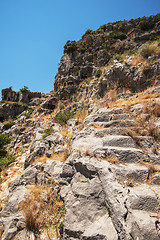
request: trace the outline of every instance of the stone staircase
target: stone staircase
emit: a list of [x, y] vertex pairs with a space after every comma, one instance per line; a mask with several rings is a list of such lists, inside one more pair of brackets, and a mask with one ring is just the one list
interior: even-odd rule
[[[143, 240], [152, 239], [156, 240], [160, 239], [160, 225], [159, 221], [160, 201], [160, 154], [158, 151], [155, 155], [151, 150], [156, 141], [150, 136], [137, 136], [138, 140], [138, 144], [131, 136], [126, 136], [126, 130], [134, 128], [137, 124], [136, 123], [129, 114], [123, 113], [123, 109], [114, 108], [112, 109], [100, 109], [96, 114], [88, 116], [84, 121], [85, 128], [73, 138], [73, 141], [71, 147], [73, 151], [76, 150], [87, 156], [95, 157], [99, 161], [110, 161], [110, 170], [118, 183], [120, 188], [127, 190], [127, 194], [125, 195], [123, 204], [127, 210], [127, 212], [124, 218], [124, 228], [128, 229], [129, 235], [130, 237], [125, 239]], [[110, 159], [118, 158], [119, 164], [111, 163]], [[105, 192], [108, 191], [108, 187], [103, 186]], [[112, 210], [114, 213], [114, 208], [116, 208], [116, 204], [114, 206]], [[115, 218], [111, 216], [113, 223]], [[116, 196], [118, 202], [118, 191]], [[114, 187], [115, 182], [113, 182]]]

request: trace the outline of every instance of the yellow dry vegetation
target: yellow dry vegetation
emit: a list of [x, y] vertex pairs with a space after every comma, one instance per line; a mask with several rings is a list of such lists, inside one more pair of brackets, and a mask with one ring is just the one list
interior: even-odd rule
[[125, 109], [128, 109], [126, 108], [133, 106], [131, 105], [141, 104], [145, 104], [145, 103], [147, 104], [152, 101], [156, 99], [157, 98], [159, 98], [159, 94], [157, 92], [151, 93], [153, 92], [149, 92], [155, 88], [156, 87], [151, 87], [146, 90], [147, 91], [141, 92], [131, 97], [126, 99], [127, 100], [121, 99], [120, 99], [114, 102], [109, 103], [109, 107], [111, 108], [113, 107], [117, 107]]
[[83, 123], [84, 119], [88, 116], [88, 113], [87, 109], [83, 109], [83, 110], [76, 113], [76, 119], [77, 119], [79, 123]]
[[112, 164], [120, 164], [120, 160], [119, 162], [118, 158], [111, 156], [105, 156], [107, 157], [100, 159], [103, 160], [104, 160]]
[[[54, 236], [58, 239], [62, 239], [61, 232], [61, 228], [63, 224], [63, 220], [65, 213], [65, 207], [63, 202], [57, 194], [55, 195], [53, 194], [51, 186], [46, 185], [40, 186], [42, 185], [31, 185], [28, 189], [29, 193], [26, 197], [24, 201], [19, 204], [19, 211], [22, 211], [25, 219], [24, 226], [27, 230], [33, 232], [37, 240], [39, 235], [43, 232], [47, 232], [48, 239], [50, 239], [50, 235], [52, 232], [52, 237]], [[52, 182], [52, 187], [56, 186], [56, 183]]]

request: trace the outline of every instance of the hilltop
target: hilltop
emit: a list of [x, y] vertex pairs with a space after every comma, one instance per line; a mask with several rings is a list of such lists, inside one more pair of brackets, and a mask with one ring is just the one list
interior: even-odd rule
[[58, 70], [54, 83], [54, 90], [47, 94], [30, 92], [26, 86], [17, 93], [10, 88], [4, 89], [2, 93], [2, 100], [0, 104], [0, 169], [1, 173], [0, 196], [0, 235], [2, 240], [38, 239], [91, 240], [141, 240], [160, 239], [160, 107], [160, 14], [153, 16], [121, 21], [102, 25], [95, 31], [88, 29], [79, 41], [67, 41], [64, 47], [64, 53], [59, 64]]

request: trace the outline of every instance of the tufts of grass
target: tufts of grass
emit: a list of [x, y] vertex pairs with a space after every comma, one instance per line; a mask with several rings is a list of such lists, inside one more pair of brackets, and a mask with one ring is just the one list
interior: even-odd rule
[[4, 157], [0, 156], [0, 171], [1, 173], [2, 169], [6, 168], [9, 164], [15, 161], [15, 156], [12, 154], [7, 154], [6, 152], [6, 156], [2, 156]]
[[15, 122], [12, 120], [9, 121], [5, 123], [4, 124], [4, 129], [7, 130], [13, 126], [14, 124], [15, 126]]
[[75, 114], [74, 116], [74, 110], [70, 111], [71, 110], [67, 109], [66, 110], [59, 112], [56, 117], [57, 122], [62, 125], [66, 124], [69, 119], [74, 118]]
[[144, 44], [142, 48], [139, 50], [139, 54], [144, 58], [146, 59], [150, 56], [155, 53], [156, 49], [156, 47], [152, 44], [147, 43], [145, 44]]
[[37, 240], [38, 238], [39, 240], [39, 236], [45, 227], [46, 229], [51, 226], [55, 231], [57, 239], [61, 239], [62, 238], [63, 230], [63, 220], [66, 210], [65, 212], [65, 207], [63, 202], [60, 198], [58, 194], [53, 194], [52, 189], [55, 187], [59, 187], [53, 182], [51, 183], [52, 187], [46, 185], [42, 186], [38, 185], [33, 185], [28, 189], [30, 193], [26, 198], [24, 201], [19, 204], [19, 210], [23, 212], [24, 217], [25, 221], [25, 228], [29, 231], [33, 232]]
[[44, 139], [50, 135], [51, 135], [53, 131], [52, 127], [50, 128], [49, 128], [45, 130], [43, 136], [42, 134], [42, 139]]
[[120, 164], [119, 160], [118, 159], [118, 158], [110, 156], [107, 156], [101, 160], [104, 160], [112, 164]]
[[29, 119], [34, 110], [33, 108], [29, 107], [27, 111], [22, 114], [24, 116], [28, 119], [28, 117]]

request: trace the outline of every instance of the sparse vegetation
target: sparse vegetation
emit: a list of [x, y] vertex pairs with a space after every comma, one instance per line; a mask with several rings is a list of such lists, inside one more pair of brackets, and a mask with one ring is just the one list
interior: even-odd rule
[[9, 138], [8, 134], [0, 134], [0, 172], [1, 172], [3, 168], [7, 167], [9, 164], [15, 160], [15, 157], [6, 150], [6, 145], [10, 143], [11, 139]]
[[102, 72], [102, 70], [101, 69], [97, 69], [95, 73], [95, 77], [99, 78], [101, 76]]
[[21, 102], [13, 102], [8, 104], [11, 106], [18, 107], [25, 107], [23, 108], [28, 109], [28, 105]]
[[57, 122], [61, 124], [62, 125], [66, 124], [69, 119], [74, 118], [75, 114], [74, 115], [74, 110], [72, 110], [70, 111], [69, 109], [65, 109], [67, 110], [61, 111], [59, 112], [56, 117]]
[[90, 29], [86, 30], [86, 31], [84, 35], [92, 34], [96, 34], [96, 32]]
[[110, 162], [108, 163], [116, 164], [120, 164], [119, 160], [118, 159], [118, 158], [111, 156], [105, 156], [107, 157], [100, 159], [103, 160]]
[[8, 101], [6, 100], [1, 100], [0, 103], [8, 103]]
[[23, 93], [30, 92], [30, 91], [28, 87], [24, 85], [24, 87], [19, 90], [19, 91]]
[[156, 47], [152, 44], [146, 43], [146, 45], [145, 43], [139, 51], [139, 53], [142, 57], [147, 58], [153, 54], [155, 53]]
[[64, 46], [64, 53], [69, 53], [67, 54], [72, 53], [77, 50], [77, 46], [76, 41], [72, 41], [68, 40]]
[[15, 126], [15, 122], [12, 120], [9, 121], [5, 123], [4, 124], [4, 129], [7, 130], [13, 126], [14, 124]]
[[51, 135], [53, 131], [52, 127], [50, 128], [49, 128], [45, 130], [43, 136], [42, 134], [42, 139], [44, 139], [50, 135]]
[[[53, 195], [51, 186], [45, 186], [35, 185], [29, 188], [30, 193], [26, 198], [24, 201], [19, 204], [19, 209], [23, 212], [25, 219], [25, 228], [29, 231], [33, 232], [36, 238], [40, 234], [40, 230], [44, 229], [48, 230], [50, 227], [55, 230], [55, 232], [57, 239], [61, 239], [63, 230], [63, 220], [65, 213], [65, 207], [63, 202], [58, 195], [54, 196]], [[44, 197], [42, 196], [46, 196], [48, 200], [46, 202]], [[52, 182], [52, 185], [55, 186], [56, 184]]]
[[148, 17], [145, 17], [145, 16], [141, 18], [139, 18], [139, 25], [140, 29], [144, 31], [152, 29], [156, 24], [157, 23], [160, 21], [160, 14], [156, 14], [158, 15], [152, 15]]
[[107, 37], [111, 38], [123, 40], [127, 38], [127, 35], [125, 33], [118, 31], [110, 31], [109, 36]]
[[34, 109], [30, 107], [29, 107], [27, 111], [25, 111], [22, 115], [26, 117], [27, 119], [30, 118], [32, 113], [33, 113]]

